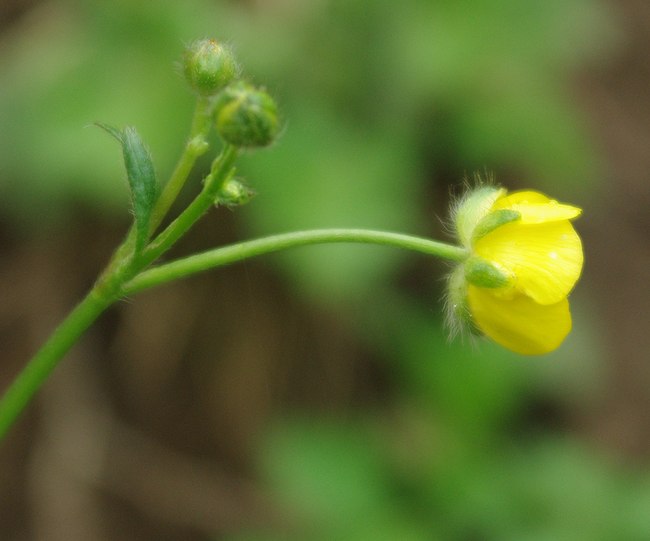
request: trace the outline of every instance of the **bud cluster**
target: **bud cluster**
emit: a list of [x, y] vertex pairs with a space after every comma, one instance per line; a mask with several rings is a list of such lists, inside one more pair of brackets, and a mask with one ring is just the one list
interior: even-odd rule
[[268, 146], [277, 138], [280, 126], [276, 104], [272, 97], [264, 90], [239, 79], [241, 69], [229, 47], [212, 39], [195, 41], [186, 49], [183, 65], [184, 74], [191, 87], [200, 95], [214, 99], [214, 121], [218, 134], [228, 144], [242, 148], [252, 148]]

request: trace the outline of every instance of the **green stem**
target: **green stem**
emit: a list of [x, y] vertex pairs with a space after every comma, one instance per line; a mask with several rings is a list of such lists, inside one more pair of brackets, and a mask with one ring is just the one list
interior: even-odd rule
[[461, 261], [467, 257], [466, 249], [425, 238], [381, 231], [358, 229], [318, 229], [281, 234], [221, 247], [191, 256], [144, 271], [127, 283], [122, 290], [122, 295], [129, 295], [193, 274], [257, 256], [283, 250], [288, 248], [315, 244], [336, 243], [360, 243], [386, 245], [415, 251], [454, 261]]
[[189, 137], [184, 150], [172, 174], [160, 195], [152, 212], [150, 226], [152, 234], [160, 224], [173, 204], [185, 183], [198, 157], [205, 153], [208, 148], [207, 138], [211, 125], [212, 102], [207, 98], [198, 98]]
[[[358, 229], [320, 229], [281, 234], [219, 248], [198, 254], [142, 272], [124, 284], [126, 280], [144, 266], [146, 261], [125, 260], [102, 279], [57, 328], [12, 384], [0, 401], [0, 438], [3, 437], [61, 359], [105, 309], [119, 298], [199, 272], [261, 255], [299, 246], [330, 243], [360, 243], [386, 245], [415, 251], [459, 262], [468, 256], [463, 248], [419, 237], [381, 231]], [[162, 238], [154, 256], [166, 247], [203, 213], [190, 216], [175, 227], [173, 222], [169, 227], [173, 229]], [[228, 177], [224, 170], [230, 170], [231, 153], [226, 153], [224, 160], [214, 170], [221, 172], [210, 180], [206, 188], [208, 192]], [[197, 206], [196, 211], [202, 210]]]
[[215, 199], [219, 190], [232, 173], [232, 169], [238, 154], [238, 148], [227, 145], [219, 157], [214, 160], [210, 174], [206, 177], [204, 188], [184, 211], [157, 237], [150, 244], [139, 259], [138, 266], [142, 268], [154, 261], [166, 251], [191, 228], [193, 224], [215, 204]]
[[[159, 196], [152, 212], [149, 227], [149, 231], [152, 235], [166, 216], [184, 185], [197, 159], [207, 151], [209, 147], [207, 137], [211, 128], [213, 103], [209, 98], [199, 96], [195, 109], [187, 143], [170, 177]], [[135, 223], [129, 230], [124, 240], [117, 248], [104, 271], [101, 279], [114, 276], [116, 267], [123, 265], [125, 261], [130, 259], [134, 252], [136, 237]]]
[[[12, 384], [0, 401], [0, 439], [5, 434], [62, 358], [103, 311], [120, 297], [123, 284], [154, 261], [168, 249], [213, 205], [216, 194], [231, 173], [237, 154], [237, 148], [228, 146], [214, 162], [210, 173], [206, 179], [204, 188], [186, 210], [160, 234], [142, 254], [133, 254], [133, 228], [117, 250], [94, 287], [53, 333]], [[180, 188], [185, 179], [193, 161], [186, 152], [170, 182]], [[159, 207], [158, 220], [163, 218], [169, 205], [165, 204]], [[171, 205], [176, 194], [168, 198]]]
[[[65, 354], [104, 310], [119, 298], [123, 284], [154, 261], [174, 244], [212, 205], [219, 190], [231, 175], [238, 152], [234, 147], [226, 146], [221, 154], [213, 163], [210, 173], [206, 178], [204, 188], [195, 199], [147, 248], [143, 253], [135, 253], [135, 231], [132, 227], [124, 241], [117, 249], [95, 286], [53, 333], [12, 384], [0, 401], [0, 439], [4, 435]], [[163, 220], [184, 185], [197, 158], [208, 149], [207, 136], [210, 129], [212, 101], [205, 99], [199, 99], [192, 124], [189, 140], [168, 182], [162, 192], [152, 213], [150, 228], [152, 234]]]
[[0, 438], [2, 438], [56, 366], [58, 362], [97, 318], [115, 299], [104, 295], [93, 289], [88, 294], [56, 329], [47, 341], [30, 361], [8, 389], [0, 401]]

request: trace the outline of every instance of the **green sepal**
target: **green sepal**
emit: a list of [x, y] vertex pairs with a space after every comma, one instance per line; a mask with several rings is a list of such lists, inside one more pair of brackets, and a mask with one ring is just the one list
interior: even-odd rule
[[494, 186], [481, 186], [467, 193], [455, 207], [453, 214], [454, 225], [462, 245], [468, 248], [470, 247], [473, 234], [477, 225], [489, 212], [495, 201], [501, 196], [506, 193], [504, 189], [498, 188]]
[[96, 122], [97, 126], [103, 129], [118, 140], [122, 147], [126, 171], [130, 189], [136, 228], [136, 252], [142, 251], [149, 237], [149, 227], [151, 215], [158, 193], [158, 189], [155, 172], [151, 156], [148, 150], [134, 127], [127, 127], [122, 131], [104, 123]]
[[459, 264], [447, 278], [446, 310], [447, 324], [454, 334], [458, 331], [467, 327], [471, 321], [471, 316], [467, 302], [467, 283], [463, 266]]
[[496, 229], [506, 224], [517, 220], [521, 218], [520, 212], [510, 209], [500, 209], [491, 212], [484, 216], [477, 224], [474, 229], [471, 240], [474, 242]]
[[467, 300], [467, 289], [468, 283], [466, 278], [464, 265], [457, 266], [447, 278], [447, 287], [445, 307], [446, 325], [450, 332], [450, 339], [459, 334], [468, 332], [477, 336], [482, 334], [474, 322]]
[[465, 277], [468, 282], [476, 286], [484, 288], [498, 288], [507, 286], [510, 282], [510, 278], [493, 264], [479, 257], [474, 256], [467, 259], [464, 264]]

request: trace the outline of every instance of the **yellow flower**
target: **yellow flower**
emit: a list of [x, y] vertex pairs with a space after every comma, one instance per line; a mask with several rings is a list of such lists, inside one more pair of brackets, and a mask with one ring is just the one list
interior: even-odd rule
[[581, 214], [581, 209], [555, 201], [538, 192], [524, 191], [507, 194], [505, 190], [492, 187], [481, 187], [463, 199], [455, 211], [455, 225], [461, 242], [471, 255], [452, 275], [449, 282], [451, 311], [469, 321], [481, 332], [508, 349], [523, 354], [543, 354], [557, 349], [571, 329], [571, 317], [567, 297], [580, 276], [583, 263], [582, 244], [570, 221]]

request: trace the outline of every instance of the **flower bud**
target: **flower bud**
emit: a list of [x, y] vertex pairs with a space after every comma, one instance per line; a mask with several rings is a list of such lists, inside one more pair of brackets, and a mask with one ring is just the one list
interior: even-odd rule
[[275, 139], [279, 130], [279, 125], [277, 107], [272, 97], [262, 89], [258, 89], [243, 81], [239, 81], [228, 86], [219, 97], [216, 109], [216, 128], [221, 137], [230, 144], [239, 147], [262, 147], [271, 144]]
[[253, 190], [242, 181], [235, 178], [230, 178], [220, 189], [215, 199], [215, 204], [230, 207], [234, 207], [243, 205], [249, 202], [255, 194], [255, 191]]
[[230, 48], [212, 39], [197, 40], [186, 49], [183, 61], [184, 74], [191, 87], [197, 92], [204, 96], [214, 95], [239, 75], [240, 69]]

